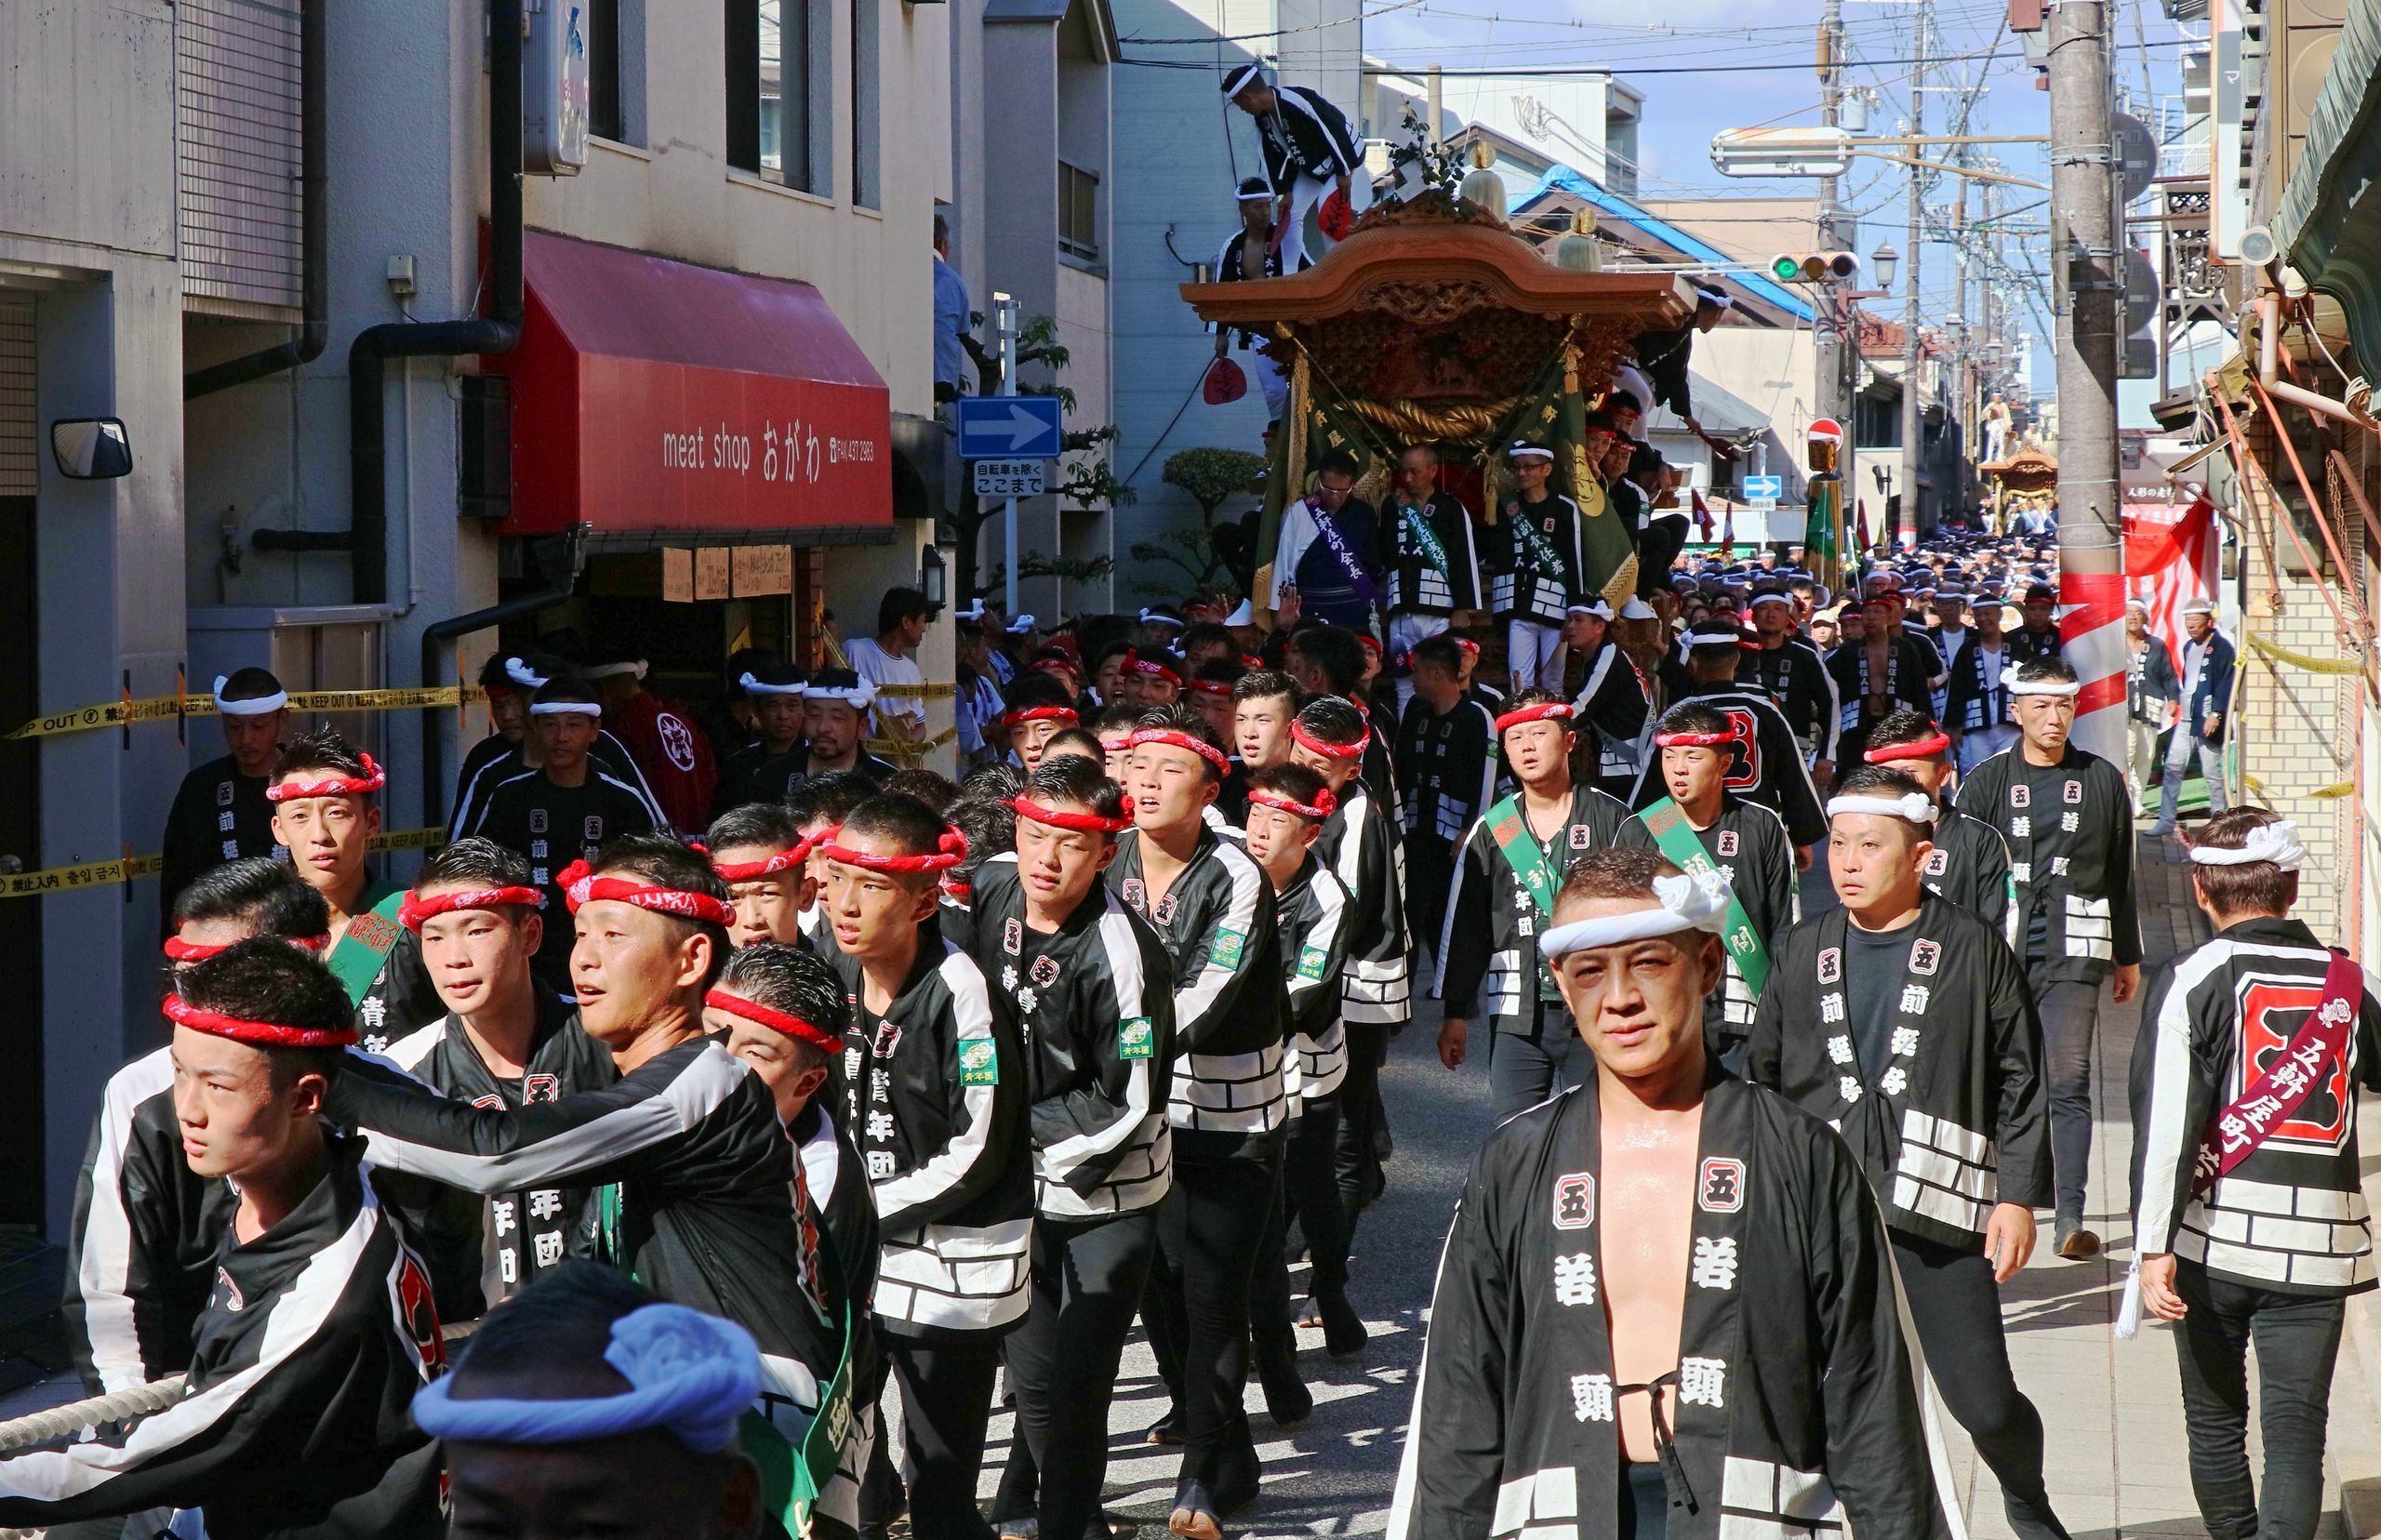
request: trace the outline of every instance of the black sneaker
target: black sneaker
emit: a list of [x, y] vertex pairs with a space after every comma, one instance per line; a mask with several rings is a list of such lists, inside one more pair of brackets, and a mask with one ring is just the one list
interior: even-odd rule
[[2099, 1255], [2102, 1247], [2101, 1240], [2095, 1231], [2079, 1226], [2062, 1230], [2056, 1239], [2055, 1251], [2060, 1257], [2069, 1260], [2088, 1260]]

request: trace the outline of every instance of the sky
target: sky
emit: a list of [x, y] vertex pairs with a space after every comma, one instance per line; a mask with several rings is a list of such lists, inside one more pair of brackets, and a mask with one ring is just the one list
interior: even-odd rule
[[[1816, 186], [1808, 180], [1728, 178], [1713, 169], [1708, 149], [1723, 128], [1818, 124], [1820, 117], [1814, 54], [1820, 0], [1638, 0], [1617, 7], [1561, 0], [1371, 0], [1365, 23], [1366, 52], [1417, 73], [1435, 61], [1444, 69], [1582, 66], [1611, 70], [1644, 94], [1639, 192], [1647, 198], [1808, 195]], [[2005, 31], [2005, 7], [1978, 0], [1940, 0], [1934, 8], [1935, 57], [1945, 60], [1925, 75], [1925, 132], [1943, 134], [1974, 89], [1965, 132], [2000, 135], [2046, 133], [2049, 103], [2018, 38]], [[1911, 113], [1916, 5], [1906, 0], [1843, 0], [1850, 86], [1874, 90], [1871, 132], [1897, 133]], [[2121, 103], [2169, 136], [2182, 127], [2177, 41], [2188, 34], [2143, 0], [2116, 0], [2108, 7]], [[1906, 248], [1906, 168], [1859, 158], [1840, 194], [1859, 220], [1862, 257], [1882, 241]], [[2007, 186], [2001, 190], [2006, 260], [2017, 272], [2045, 275], [2044, 192]], [[2034, 339], [2036, 395], [2054, 387], [2047, 348], [2051, 323], [2047, 282], [2012, 280], [2015, 324]], [[1927, 244], [1921, 272], [1921, 318], [1936, 325], [1954, 309], [1954, 270], [1948, 245]], [[2049, 165], [2040, 143], [1977, 146], [2009, 174], [2046, 183]], [[2127, 420], [2146, 420], [2147, 381], [2129, 388]], [[1926, 195], [1929, 207], [1947, 211], [1952, 193], [1948, 179], [1935, 178]], [[1447, 107], [1468, 116], [1467, 82], [1446, 80]], [[1870, 303], [1898, 320], [1901, 304]], [[1628, 18], [1650, 12], [1661, 20], [1632, 23]], [[1972, 195], [1971, 219], [1983, 207]]]

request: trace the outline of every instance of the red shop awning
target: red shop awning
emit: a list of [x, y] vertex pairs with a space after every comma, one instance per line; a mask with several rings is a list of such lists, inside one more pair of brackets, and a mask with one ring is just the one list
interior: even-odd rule
[[520, 348], [487, 364], [512, 379], [512, 503], [506, 534], [548, 534], [584, 521], [602, 533], [887, 527], [892, 520], [889, 391], [816, 287], [805, 283], [732, 272], [533, 231], [525, 236], [526, 317]]

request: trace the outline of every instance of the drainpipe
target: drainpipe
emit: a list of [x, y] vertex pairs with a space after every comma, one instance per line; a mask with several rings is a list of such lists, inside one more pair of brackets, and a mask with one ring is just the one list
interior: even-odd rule
[[289, 341], [185, 375], [186, 402], [313, 362], [325, 351], [329, 332], [326, 260], [327, 190], [327, 13], [331, 0], [303, 0], [300, 24], [301, 242], [301, 322], [298, 337]]
[[358, 332], [349, 350], [352, 525], [342, 533], [257, 531], [251, 540], [259, 549], [308, 551], [342, 550], [351, 555], [352, 603], [379, 605], [387, 599], [387, 508], [384, 368], [387, 359], [505, 354], [518, 346], [525, 312], [523, 268], [522, 38], [524, 0], [492, 0], [488, 122], [490, 203], [489, 314], [484, 318], [428, 323], [388, 323]]
[[[2367, 429], [2381, 431], [2381, 423], [2360, 406], [2324, 396], [2277, 378], [2281, 297], [2271, 293], [2255, 301], [2259, 321], [2258, 382], [2268, 394], [2322, 415]], [[2370, 387], [2365, 387], [2360, 401], [2370, 400]]]

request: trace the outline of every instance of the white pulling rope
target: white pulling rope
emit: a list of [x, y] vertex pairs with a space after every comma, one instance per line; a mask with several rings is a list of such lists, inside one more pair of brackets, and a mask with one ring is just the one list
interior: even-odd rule
[[[160, 1411], [183, 1398], [186, 1375], [176, 1375], [104, 1396], [74, 1401], [0, 1424], [0, 1453], [12, 1452], [51, 1442], [92, 1427]], [[30, 1532], [0, 1531], [0, 1536]]]

